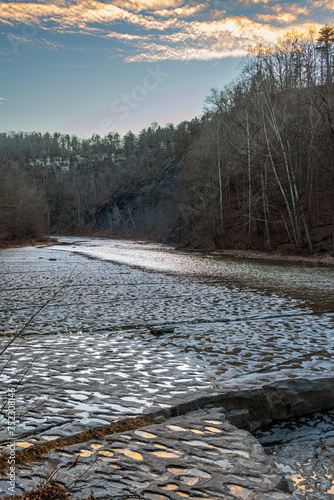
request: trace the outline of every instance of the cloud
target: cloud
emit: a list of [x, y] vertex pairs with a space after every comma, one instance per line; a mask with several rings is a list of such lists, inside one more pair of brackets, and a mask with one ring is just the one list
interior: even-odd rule
[[269, 24], [282, 24], [286, 26], [293, 23], [298, 22], [299, 19], [304, 18], [310, 14], [310, 8], [306, 6], [302, 6], [298, 4], [276, 4], [266, 6], [263, 13], [259, 13], [255, 15], [254, 19], [260, 22], [263, 22]]
[[279, 14], [258, 14], [256, 17], [257, 21], [262, 21], [267, 24], [276, 23], [282, 24], [286, 24], [293, 23], [297, 18], [298, 17], [294, 14], [290, 13], [283, 13]]
[[154, 62], [160, 60], [210, 60], [228, 57], [238, 57], [246, 55], [249, 46], [261, 43], [274, 43], [278, 36], [282, 35], [286, 31], [276, 27], [255, 22], [247, 18], [236, 17], [231, 16], [223, 20], [206, 22], [195, 21], [191, 22], [179, 21], [177, 31], [170, 33], [135, 35], [126, 35], [113, 32], [108, 35], [131, 45], [135, 42], [136, 46], [134, 53], [126, 57], [126, 62], [137, 62], [141, 61]]
[[207, 4], [199, 4], [195, 6], [188, 6], [188, 5], [176, 8], [171, 11], [172, 10], [159, 10], [155, 11], [155, 16], [163, 17], [166, 18], [171, 17], [172, 14], [177, 16], [178, 18], [189, 17], [194, 15], [202, 11], [207, 8]]
[[129, 16], [128, 12], [114, 5], [91, 0], [86, 0], [73, 3], [65, 2], [56, 2], [45, 4], [41, 4], [36, 2], [26, 3], [17, 3], [12, 2], [6, 3], [0, 2], [1, 21], [11, 24], [18, 23], [38, 25], [42, 25], [46, 22], [61, 26], [68, 26], [81, 28], [85, 27], [89, 32], [90, 28], [90, 23], [106, 23], [118, 20], [126, 20]]
[[119, 0], [115, 2], [120, 8], [135, 12], [151, 11], [154, 12], [161, 10], [170, 9], [174, 9], [182, 6], [184, 0]]
[[136, 55], [127, 57], [125, 62], [140, 62], [144, 61], [152, 63], [167, 60], [185, 61], [196, 60], [204, 60], [208, 61], [216, 59], [220, 59], [228, 57], [242, 57], [247, 54], [247, 50], [243, 49], [238, 49], [231, 47], [221, 51], [207, 49], [185, 48], [177, 50], [170, 47], [161, 45], [157, 46], [152, 46], [150, 52], [145, 51]]
[[[0, 2], [0, 21], [4, 27], [22, 25], [40, 31], [37, 37], [25, 37], [29, 46], [36, 49], [44, 47], [54, 50], [62, 47], [46, 39], [49, 31], [73, 35], [83, 34], [101, 38], [119, 44], [110, 51], [114, 57], [122, 57], [126, 62], [166, 60], [219, 59], [230, 56], [235, 57], [245, 54], [249, 45], [274, 43], [277, 37], [294, 28], [305, 32], [312, 22], [316, 10], [318, 23], [321, 16], [328, 22], [328, 12], [333, 6], [334, 0], [307, 0], [303, 3], [278, 3], [271, 0], [211, 0], [199, 3], [194, 0], [65, 0], [51, 0], [47, 3], [35, 0]], [[21, 36], [15, 35], [21, 44], [25, 34]], [[110, 50], [106, 42], [105, 50]]]
[[13, 33], [9, 33], [6, 37], [6, 47], [3, 52], [3, 54], [7, 54], [25, 55], [28, 51], [44, 49], [51, 51], [55, 51], [65, 47], [58, 42], [52, 41], [39, 35], [38, 37], [34, 34], [23, 35], [23, 34], [18, 35]]
[[325, 9], [330, 10], [333, 15], [334, 5], [334, 0], [314, 0], [316, 1], [312, 2], [312, 7], [313, 5], [314, 9]]

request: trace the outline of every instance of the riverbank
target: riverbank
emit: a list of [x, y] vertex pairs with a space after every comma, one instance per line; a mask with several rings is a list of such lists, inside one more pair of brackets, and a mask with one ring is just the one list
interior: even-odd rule
[[21, 248], [29, 246], [38, 246], [48, 244], [55, 244], [56, 242], [57, 241], [53, 238], [47, 237], [42, 237], [38, 238], [31, 238], [23, 239], [25, 238], [7, 241], [4, 241], [0, 243], [0, 249]]
[[[259, 261], [268, 261], [280, 263], [307, 264], [332, 267], [334, 264], [334, 257], [327, 253], [308, 255], [286, 254], [279, 253], [274, 251], [272, 252], [238, 249], [212, 250], [189, 248], [181, 246], [175, 246], [175, 250], [185, 250], [190, 252], [197, 251], [211, 255], [231, 257], [238, 259], [253, 259]], [[57, 245], [57, 237], [43, 237], [32, 239], [26, 239], [4, 242], [0, 243], [0, 249], [19, 248], [29, 246], [38, 246], [48, 244], [53, 244]], [[134, 238], [127, 240], [136, 243], [150, 243], [148, 244], [161, 243], [148, 239], [140, 239]], [[86, 236], [81, 235], [77, 237], [82, 238], [88, 237], [94, 239], [99, 239], [99, 236], [86, 235]], [[124, 238], [119, 237], [105, 238], [107, 239], [124, 241]]]
[[105, 236], [105, 232], [103, 233], [97, 233], [77, 236], [80, 237], [88, 237], [94, 239], [104, 238], [117, 241], [117, 240], [122, 241], [127, 240], [136, 243], [161, 244], [163, 245], [167, 244], [168, 246], [180, 251], [199, 252], [205, 254], [230, 257], [242, 259], [254, 259], [260, 261], [270, 261], [280, 263], [290, 263], [310, 264], [322, 266], [334, 266], [334, 257], [328, 252], [324, 252], [304, 255], [289, 253], [285, 252], [285, 253], [274, 251], [263, 251], [240, 249], [233, 249], [233, 248], [222, 250], [214, 250], [211, 248], [195, 248], [181, 244], [176, 244], [170, 241], [158, 241], [147, 238], [134, 238], [122, 236]]
[[305, 255], [292, 255], [282, 254], [275, 252], [264, 252], [248, 250], [233, 250], [230, 249], [226, 250], [220, 250], [208, 252], [212, 255], [219, 255], [229, 257], [245, 259], [250, 259], [263, 260], [284, 263], [292, 263], [311, 264], [325, 266], [334, 266], [334, 257], [327, 253], [323, 254]]

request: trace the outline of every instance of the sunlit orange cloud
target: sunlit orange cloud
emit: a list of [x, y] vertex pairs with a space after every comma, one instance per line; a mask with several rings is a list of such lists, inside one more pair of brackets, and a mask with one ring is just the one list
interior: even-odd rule
[[[315, 23], [311, 23], [305, 22], [307, 23], [302, 23], [298, 24], [294, 23], [292, 29], [302, 34], [307, 34], [311, 31], [313, 31], [318, 32], [323, 26], [323, 24]], [[286, 28], [282, 30], [283, 35], [284, 34], [288, 32], [286, 31], [290, 31], [292, 30], [287, 30]]]
[[178, 18], [183, 17], [187, 17], [192, 16], [203, 10], [207, 7], [207, 5], [202, 3], [192, 7], [188, 6], [179, 7], [172, 10], [158, 10], [153, 13], [157, 16], [164, 17], [170, 17], [174, 15], [178, 16]]
[[259, 4], [268, 4], [272, 2], [272, 0], [243, 0], [242, 3], [246, 5]]
[[211, 37], [220, 36], [224, 33], [227, 33], [233, 37], [237, 43], [243, 39], [258, 40], [264, 40], [267, 42], [273, 42], [281, 30], [271, 25], [266, 25], [253, 21], [246, 17], [234, 17], [230, 17], [219, 21], [213, 21], [209, 23], [194, 22], [190, 23], [192, 31], [198, 36], [206, 36]]
[[10, 23], [18, 22], [26, 24], [39, 24], [45, 21], [51, 21], [61, 25], [76, 26], [85, 25], [86, 28], [89, 23], [106, 23], [116, 20], [127, 20], [128, 12], [114, 5], [104, 3], [91, 0], [63, 6], [58, 3], [43, 4], [35, 3], [0, 3], [0, 19]]
[[100, 32], [98, 28], [91, 26], [92, 23], [101, 25], [100, 31], [105, 28], [105, 26], [117, 21], [123, 21], [129, 24], [146, 29], [164, 30], [177, 24], [177, 20], [176, 16], [171, 16], [171, 18], [163, 21], [158, 21], [152, 16], [145, 16], [131, 12], [116, 6], [92, 0], [85, 0], [85, 1], [67, 5], [63, 7], [57, 3], [47, 4], [30, 3], [10, 4], [0, 3], [0, 18], [9, 23], [19, 22], [23, 24], [41, 26], [46, 30], [45, 22], [54, 23], [56, 31], [64, 32], [68, 29], [74, 28], [78, 29], [82, 33], [92, 34]]
[[38, 4], [20, 4], [8, 3], [0, 2], [0, 16], [1, 22], [7, 22], [12, 25], [14, 22], [18, 22], [22, 23], [27, 24], [37, 23], [41, 17], [45, 17], [51, 14], [50, 13], [54, 14], [56, 9], [60, 12], [59, 8], [54, 5], [50, 6]]
[[332, 12], [331, 13], [333, 16], [334, 4], [334, 0], [314, 0], [316, 1], [312, 2], [312, 7], [316, 9], [324, 9], [324, 8]]
[[256, 14], [255, 19], [266, 23], [276, 23], [287, 24], [292, 23], [296, 21], [300, 15], [307, 15], [310, 13], [310, 9], [305, 6], [301, 7], [300, 5], [294, 4], [277, 4], [267, 8], [267, 13]]
[[180, 7], [184, 4], [184, 0], [116, 0], [114, 3], [118, 6], [124, 9], [136, 12], [147, 11], [157, 11], [167, 9], [174, 9]]
[[147, 35], [136, 41], [138, 49], [138, 53], [127, 57], [126, 62], [136, 62], [141, 61], [154, 62], [160, 60], [205, 60], [220, 59], [226, 57], [238, 57], [246, 55], [249, 46], [258, 43], [267, 43], [274, 42], [279, 35], [284, 33], [281, 29], [260, 25], [247, 19], [234, 18], [230, 18], [218, 22], [206, 23], [193, 22], [186, 25], [179, 32], [167, 35], [160, 35], [154, 44], [152, 38]]
[[[144, 35], [136, 40], [137, 53], [126, 57], [126, 62], [137, 62], [141, 61], [152, 62], [163, 60], [205, 60], [220, 59], [226, 57], [238, 57], [246, 55], [249, 47], [259, 43], [266, 44], [274, 44], [279, 37], [286, 33], [286, 29], [258, 23], [245, 18], [232, 17], [218, 22], [206, 23], [193, 22], [188, 24], [184, 23], [183, 29], [174, 34], [160, 34], [155, 41], [151, 35]], [[306, 23], [293, 26], [299, 31], [306, 33], [312, 27], [319, 29], [320, 25]]]
[[261, 21], [268, 24], [271, 23], [278, 23], [285, 24], [294, 22], [297, 18], [297, 15], [290, 13], [282, 13], [280, 14], [260, 14], [256, 15], [256, 20]]
[[310, 13], [310, 8], [306, 6], [301, 7], [299, 4], [276, 4], [269, 7], [271, 11], [276, 13], [279, 14], [288, 12], [297, 15], [303, 14], [306, 15]]
[[[50, 3], [4, 2], [0, 2], [0, 21], [9, 24], [17, 22], [38, 26], [42, 32], [51, 29], [61, 33], [86, 34], [107, 38], [117, 39], [125, 45], [127, 51], [124, 61], [152, 61], [168, 59], [182, 60], [199, 59], [203, 60], [218, 59], [229, 56], [236, 57], [246, 53], [250, 45], [275, 43], [276, 39], [288, 30], [295, 28], [301, 31], [307, 31], [310, 23], [298, 24], [298, 16], [305, 16], [317, 1], [302, 7], [298, 4], [289, 4], [285, 3], [269, 5], [270, 0], [243, 0], [243, 4], [259, 3], [266, 4], [258, 15], [254, 14], [252, 19], [245, 16], [236, 16], [230, 15], [220, 20], [196, 20], [196, 14], [208, 6], [204, 3], [192, 4], [192, 0], [116, 0], [111, 4], [96, 0], [50, 0]], [[127, 28], [136, 28], [137, 32], [133, 33], [124, 28], [120, 34], [113, 26], [121, 22]], [[328, 10], [334, 0], [321, 0]], [[113, 57], [120, 57], [121, 49], [113, 51]], [[38, 47], [38, 41], [31, 39], [29, 43]], [[44, 40], [45, 47], [48, 42]]]
[[[179, 29], [179, 20], [186, 17], [192, 16], [205, 8], [207, 4], [203, 3], [192, 6], [188, 4], [182, 5], [182, 0], [117, 0], [112, 4], [106, 3], [96, 0], [78, 0], [71, 2], [60, 0], [54, 0], [49, 4], [35, 3], [0, 2], [0, 21], [7, 24], [12, 24], [16, 22], [41, 26], [45, 29], [54, 29], [61, 32], [72, 29], [82, 33], [106, 35], [106, 27], [113, 23], [121, 21], [139, 28], [163, 31], [169, 28]], [[260, 21], [266, 25], [273, 22], [290, 24], [296, 21], [299, 14], [308, 14], [308, 9], [293, 5], [283, 4], [283, 8], [278, 4], [267, 7], [268, 11], [254, 16], [254, 20]], [[202, 22], [202, 31], [215, 29], [214, 25]], [[326, 8], [333, 4], [334, 0], [325, 0]], [[140, 14], [144, 9], [151, 10], [149, 14]], [[262, 3], [266, 3], [270, 0], [261, 0]], [[254, 4], [260, 0], [252, 0]], [[192, 21], [190, 21], [190, 29], [192, 29]]]
[[[112, 4], [94, 0], [77, 0], [73, 2], [58, 0], [54, 0], [46, 4], [36, 2], [34, 3], [0, 2], [0, 18], [1, 22], [8, 23], [18, 22], [25, 23], [33, 23], [37, 24], [43, 20], [58, 21], [64, 22], [69, 25], [81, 23], [106, 23], [116, 20], [126, 20], [131, 12], [153, 11], [151, 12], [170, 9], [180, 8], [184, 2], [183, 0], [116, 0]], [[198, 9], [193, 9], [194, 13]]]

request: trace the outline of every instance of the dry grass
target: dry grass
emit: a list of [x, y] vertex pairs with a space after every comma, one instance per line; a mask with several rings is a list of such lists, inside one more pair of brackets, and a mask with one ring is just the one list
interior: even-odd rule
[[0, 242], [0, 249], [6, 249], [22, 247], [31, 246], [36, 246], [43, 245], [51, 243], [54, 243], [55, 240], [51, 238], [47, 237], [39, 237], [41, 238], [26, 239], [22, 239], [8, 240]]
[[13, 495], [9, 497], [6, 497], [6, 499], [15, 500], [69, 500], [70, 497], [65, 489], [54, 481], [45, 486], [43, 485], [36, 489], [29, 492], [18, 495]]
[[[71, 445], [88, 442], [92, 440], [100, 440], [108, 435], [137, 429], [149, 425], [153, 423], [153, 419], [151, 416], [129, 418], [93, 429], [87, 430], [65, 439], [59, 439], [52, 441], [37, 444], [25, 449], [16, 452], [15, 460], [17, 465], [23, 465], [30, 462], [36, 462], [41, 461], [42, 457], [54, 449], [61, 449]], [[0, 473], [4, 473], [9, 466], [8, 463], [7, 456], [3, 455], [0, 459]]]
[[242, 258], [251, 258], [276, 262], [306, 263], [314, 264], [319, 265], [334, 266], [334, 258], [328, 254], [314, 255], [288, 255], [272, 252], [274, 253], [246, 250], [218, 250], [210, 253], [214, 255], [224, 255], [229, 257]]

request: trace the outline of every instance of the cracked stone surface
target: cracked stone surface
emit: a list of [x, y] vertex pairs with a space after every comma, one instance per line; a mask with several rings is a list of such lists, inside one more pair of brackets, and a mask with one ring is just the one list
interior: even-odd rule
[[177, 417], [133, 431], [107, 436], [104, 440], [78, 444], [54, 451], [40, 464], [29, 464], [18, 471], [17, 484], [19, 491], [28, 491], [39, 484], [57, 465], [62, 464], [54, 480], [68, 489], [73, 498], [81, 498], [93, 491], [97, 498], [113, 498], [135, 494], [142, 498], [156, 500], [188, 498], [202, 500], [243, 498], [260, 500], [292, 498], [286, 481], [281, 473], [267, 456], [258, 441], [248, 432], [238, 429], [226, 421], [223, 413], [213, 410], [196, 412], [186, 417]]
[[[1, 376], [2, 387], [13, 387], [13, 378], [19, 381], [21, 372], [25, 374], [16, 406], [23, 418], [16, 429], [18, 438], [43, 431], [71, 434], [83, 426], [99, 425], [128, 415], [141, 414], [153, 405], [167, 406], [178, 403], [190, 394], [198, 395], [228, 387], [257, 387], [260, 383], [292, 377], [318, 377], [332, 370], [332, 317], [328, 314], [315, 315], [308, 306], [299, 307], [297, 300], [241, 289], [232, 284], [212, 283], [184, 275], [173, 276], [84, 257], [55, 247], [15, 249], [1, 252], [1, 311], [0, 327], [5, 333], [16, 332], [31, 316], [34, 311], [72, 276], [72, 281], [42, 310], [24, 332], [26, 340], [20, 339], [7, 351]], [[174, 332], [156, 338], [145, 325], [166, 323], [175, 322]], [[199, 318], [210, 321], [222, 319], [231, 321], [203, 324], [186, 324]], [[2, 346], [8, 341], [8, 337], [2, 337]], [[0, 435], [0, 441], [6, 441], [6, 435]], [[265, 319], [252, 320], [254, 316]]]
[[[333, 373], [333, 348], [334, 270], [291, 266], [275, 266], [219, 260], [193, 255], [182, 255], [154, 245], [141, 245], [128, 242], [100, 242], [78, 239], [69, 245], [5, 250], [0, 252], [0, 335], [10, 335], [18, 331], [47, 299], [52, 300], [23, 331], [24, 338], [17, 339], [1, 358], [0, 389], [5, 399], [7, 390], [17, 386], [15, 440], [22, 444], [48, 441], [130, 416], [140, 415], [154, 408], [167, 409], [184, 401], [228, 389], [254, 389], [265, 383], [298, 378], [318, 379]], [[172, 325], [171, 331], [158, 337], [152, 334], [151, 325]], [[12, 441], [5, 427], [0, 430], [0, 442], [3, 447]], [[0, 348], [9, 343], [10, 337], [0, 336]], [[6, 414], [0, 423], [6, 424]], [[59, 294], [52, 296], [65, 285]]]

